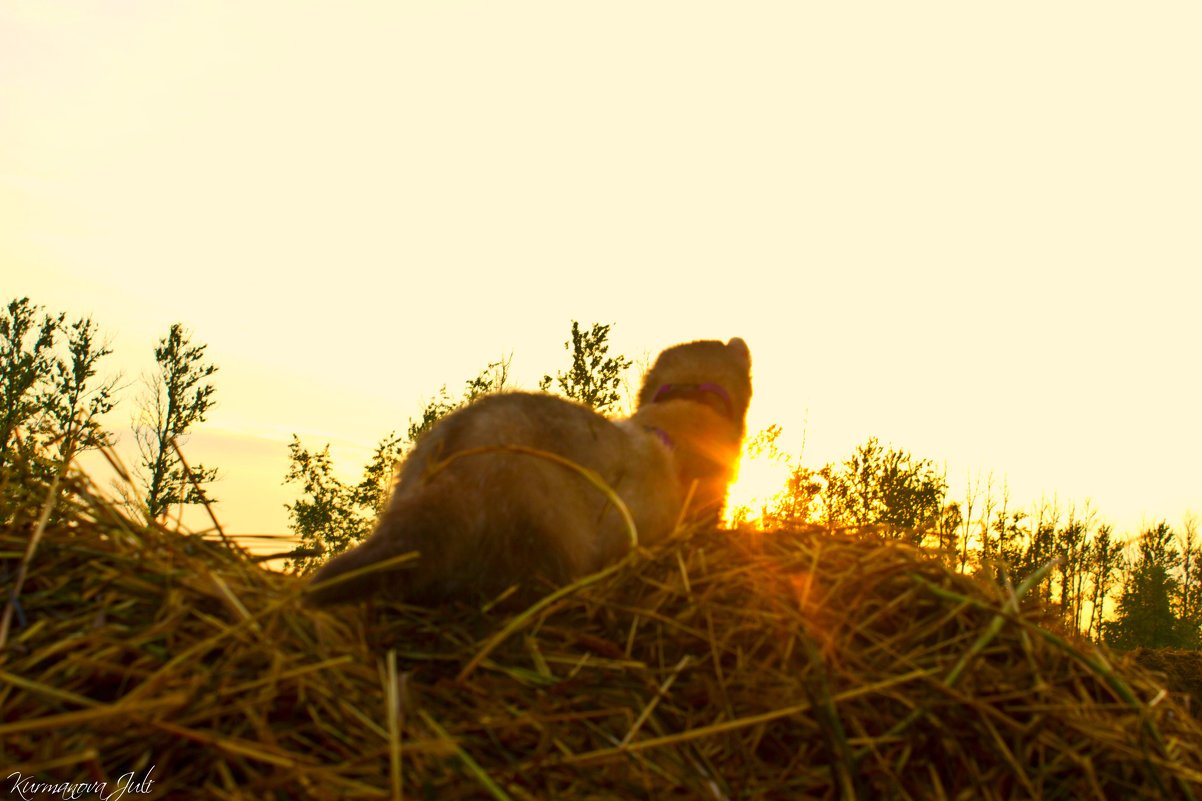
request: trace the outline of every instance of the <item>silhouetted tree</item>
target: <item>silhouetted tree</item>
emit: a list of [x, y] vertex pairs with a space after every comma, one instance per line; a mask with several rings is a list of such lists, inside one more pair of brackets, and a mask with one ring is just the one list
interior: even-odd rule
[[36, 319], [42, 307], [30, 303], [29, 298], [25, 297], [10, 302], [0, 317], [0, 467], [11, 464], [18, 432], [24, 429], [28, 440], [38, 415], [45, 407], [45, 399], [39, 396], [38, 389], [50, 374], [55, 362], [54, 345], [55, 334], [63, 318], [44, 315], [40, 325]]
[[[0, 485], [5, 517], [36, 495], [40, 496], [42, 486], [79, 451], [109, 443], [111, 437], [101, 427], [98, 417], [112, 409], [116, 377], [96, 384], [96, 364], [112, 350], [97, 341], [98, 328], [90, 318], [81, 318], [70, 325], [64, 324], [64, 315], [43, 314], [39, 324], [40, 307], [23, 298], [14, 300], [0, 313], [0, 424]], [[65, 349], [58, 347], [60, 332], [65, 335]]]
[[425, 402], [419, 421], [411, 419], [404, 440], [393, 431], [378, 442], [358, 484], [346, 484], [335, 475], [328, 442], [321, 451], [312, 452], [305, 448], [295, 433], [289, 446], [290, 464], [284, 483], [295, 483], [301, 485], [302, 497], [292, 504], [285, 505], [289, 512], [289, 526], [300, 542], [292, 558], [285, 560], [285, 568], [306, 571], [363, 540], [371, 533], [376, 519], [387, 503], [394, 477], [394, 468], [407, 446], [412, 446], [422, 434], [451, 412], [485, 395], [505, 389], [509, 379], [510, 355], [490, 364], [474, 378], [467, 380], [461, 397], [453, 400], [444, 385], [432, 399]]
[[786, 474], [784, 486], [770, 498], [758, 499], [759, 510], [744, 505], [729, 509], [729, 518], [736, 527], [749, 519], [758, 517], [758, 525], [763, 528], [789, 526], [805, 523], [818, 514], [817, 502], [826, 484], [817, 471], [793, 463], [793, 457], [779, 448], [779, 439], [783, 431], [780, 425], [774, 424], [759, 432], [744, 443], [741, 470], [750, 469], [753, 462], [763, 461], [775, 463], [778, 469]]
[[304, 497], [284, 507], [289, 510], [290, 526], [301, 542], [293, 557], [285, 561], [285, 568], [305, 571], [364, 539], [371, 531], [375, 520], [386, 504], [394, 474], [394, 468], [403, 447], [402, 439], [393, 431], [378, 442], [358, 484], [349, 486], [334, 475], [328, 444], [319, 452], [310, 453], [295, 434], [289, 446], [290, 464], [285, 483], [300, 483]]
[[774, 499], [765, 518], [766, 523], [782, 526], [802, 524], [814, 518], [818, 507], [818, 500], [824, 487], [819, 471], [800, 465], [792, 465], [786, 478], [784, 491]]
[[[1012, 581], [1016, 584], [1022, 581], [1055, 557], [1056, 532], [1061, 519], [1062, 511], [1058, 501], [1054, 496], [1051, 501], [1042, 497], [1027, 520], [1028, 526], [1025, 530], [1026, 537], [1017, 536], [1014, 545], [1025, 539], [1025, 548], [1019, 552], [1016, 546], [1012, 551], [1017, 556], [1012, 562]], [[1031, 588], [1026, 597], [1031, 603], [1044, 602], [1050, 603], [1052, 598], [1051, 574]]]
[[594, 323], [590, 331], [581, 332], [578, 321], [572, 320], [571, 339], [563, 345], [572, 354], [572, 363], [567, 373], [558, 373], [556, 377], [545, 375], [538, 385], [541, 390], [548, 391], [553, 380], [557, 382], [562, 393], [567, 397], [589, 406], [602, 413], [609, 411], [621, 398], [622, 372], [631, 366], [633, 362], [623, 356], [609, 357], [607, 341], [611, 326]]
[[1105, 645], [1120, 650], [1130, 650], [1137, 647], [1159, 648], [1172, 647], [1188, 647], [1191, 639], [1173, 608], [1179, 592], [1179, 581], [1175, 574], [1182, 560], [1173, 543], [1174, 535], [1167, 523], [1143, 531], [1136, 545], [1136, 557], [1127, 563], [1126, 577], [1116, 608], [1115, 618], [1102, 624]]
[[1005, 514], [999, 513], [993, 520], [992, 528], [996, 535], [996, 547], [993, 555], [987, 566], [992, 569], [992, 575], [1001, 586], [1008, 580], [1016, 586], [1027, 573], [1026, 557], [1031, 540], [1030, 519], [1025, 508], [1010, 509], [1008, 499], [1004, 506]]
[[936, 531], [937, 539], [936, 548], [943, 556], [944, 562], [950, 566], [955, 565], [959, 548], [959, 532], [963, 525], [963, 518], [960, 506], [957, 502], [951, 502], [944, 507], [940, 515]]
[[1121, 568], [1123, 547], [1122, 543], [1113, 541], [1111, 537], [1112, 528], [1108, 525], [1102, 525], [1094, 535], [1090, 555], [1089, 569], [1092, 577], [1091, 616], [1086, 631], [1087, 638], [1101, 640], [1106, 598], [1114, 584], [1115, 574]]
[[1079, 515], [1075, 505], [1069, 507], [1067, 523], [1056, 530], [1053, 536], [1053, 553], [1061, 559], [1059, 565], [1061, 622], [1072, 627], [1074, 631], [1079, 630], [1083, 575], [1089, 544], [1086, 538], [1086, 532], [1095, 514], [1086, 503], [1083, 513]]
[[407, 442], [410, 446], [414, 444], [419, 436], [448, 414], [488, 394], [502, 391], [509, 386], [509, 372], [512, 355], [502, 357], [499, 361], [490, 363], [475, 377], [466, 381], [464, 391], [459, 399], [454, 399], [450, 396], [444, 384], [432, 399], [425, 401], [420, 418], [416, 423], [411, 417], [407, 431]]
[[963, 501], [957, 504], [959, 513], [961, 533], [958, 539], [958, 570], [962, 572], [966, 571], [970, 557], [969, 550], [970, 541], [980, 492], [980, 471], [978, 470], [975, 478], [969, 473], [966, 477], [966, 493]]
[[191, 467], [191, 479], [186, 475], [172, 442], [180, 442], [195, 423], [202, 422], [214, 403], [214, 386], [206, 381], [218, 368], [204, 361], [205, 344], [192, 344], [191, 334], [180, 323], [173, 323], [154, 351], [158, 371], [154, 376], [144, 378], [145, 392], [139, 403], [140, 416], [135, 422], [134, 431], [140, 452], [144, 495], [140, 503], [149, 520], [156, 519], [174, 504], [189, 504], [211, 501], [202, 486], [216, 480], [218, 470], [198, 464]]
[[942, 513], [946, 487], [945, 479], [935, 472], [932, 461], [915, 459], [906, 451], [882, 447], [874, 436], [856, 449], [837, 471], [829, 466], [819, 473], [828, 481], [825, 491], [829, 517], [847, 524], [880, 524], [895, 535], [904, 534], [907, 539], [920, 544], [925, 532], [935, 531]]
[[[1009, 502], [1008, 487], [1003, 486], [1003, 493], [1000, 499], [994, 493], [995, 481], [994, 474], [990, 471], [982, 499], [982, 510], [977, 526], [977, 533], [980, 546], [980, 558], [982, 562], [989, 562], [995, 558], [995, 554], [1005, 534], [1005, 529], [1002, 523], [1006, 517], [1006, 507]], [[996, 531], [998, 536], [996, 542], [993, 535]], [[998, 511], [999, 502], [1003, 508]]]
[[57, 435], [58, 447], [56, 461], [68, 461], [81, 451], [111, 445], [113, 436], [101, 427], [99, 417], [112, 409], [116, 401], [113, 396], [119, 377], [112, 376], [97, 384], [91, 380], [97, 375], [97, 364], [103, 357], [111, 354], [113, 350], [97, 340], [98, 328], [90, 317], [82, 317], [62, 330], [67, 336], [67, 352], [65, 357], [55, 358], [48, 381], [50, 386], [45, 407]]
[[1202, 554], [1198, 537], [1198, 518], [1191, 514], [1187, 514], [1184, 521], [1182, 534], [1179, 539], [1182, 559], [1182, 571], [1180, 613], [1183, 629], [1191, 642], [1190, 647], [1198, 647], [1202, 642]]

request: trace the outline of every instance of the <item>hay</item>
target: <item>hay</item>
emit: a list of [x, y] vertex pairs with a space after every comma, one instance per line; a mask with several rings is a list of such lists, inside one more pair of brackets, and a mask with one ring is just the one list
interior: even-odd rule
[[[262, 570], [235, 547], [133, 522], [99, 500], [81, 504], [47, 527], [31, 559], [0, 663], [0, 762], [9, 773], [57, 782], [149, 780], [150, 797], [190, 798], [797, 799], [1202, 798], [1202, 727], [1142, 668], [1049, 633], [1010, 594], [954, 573], [924, 552], [866, 536], [833, 535], [811, 530], [759, 534], [709, 530], [675, 538], [516, 614], [454, 607], [434, 611], [388, 604], [314, 611], [299, 604], [301, 580]], [[0, 532], [0, 582], [10, 587], [37, 523], [26, 519]]]
[[1126, 655], [1128, 659], [1152, 672], [1169, 692], [1175, 694], [1186, 708], [1196, 717], [1202, 717], [1202, 652], [1173, 649], [1156, 649], [1138, 648]]

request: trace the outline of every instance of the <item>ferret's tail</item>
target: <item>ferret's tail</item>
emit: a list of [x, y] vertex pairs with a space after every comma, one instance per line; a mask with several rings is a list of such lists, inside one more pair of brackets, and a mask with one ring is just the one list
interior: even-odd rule
[[396, 581], [398, 568], [370, 571], [352, 577], [346, 574], [370, 567], [400, 554], [387, 547], [389, 542], [378, 536], [378, 532], [362, 544], [327, 561], [314, 575], [304, 597], [308, 604], [319, 606], [360, 601], [377, 594], [391, 581]]
[[[355, 548], [331, 559], [314, 574], [306, 599], [311, 604], [320, 606], [361, 601], [373, 596], [421, 604], [436, 603], [461, 591], [460, 583], [464, 580], [464, 563], [473, 559], [480, 549], [478, 523], [467, 509], [437, 487], [427, 485], [390, 504], [370, 537]], [[395, 563], [372, 570], [384, 562]]]

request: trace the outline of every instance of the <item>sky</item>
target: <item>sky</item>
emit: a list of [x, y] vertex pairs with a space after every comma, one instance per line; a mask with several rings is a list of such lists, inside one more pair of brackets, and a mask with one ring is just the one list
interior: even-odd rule
[[215, 365], [216, 406], [185, 447], [191, 461], [220, 467], [218, 514], [232, 533], [284, 533], [296, 487], [283, 485], [292, 433], [311, 449], [330, 443], [338, 466], [353, 478], [380, 436], [405, 427], [442, 384], [452, 392], [505, 352], [521, 387], [566, 366], [570, 321], [613, 323], [612, 350], [640, 359], [688, 339], [744, 337], [753, 355], [752, 432], [775, 423], [803, 465], [839, 461], [872, 435], [946, 468], [953, 495], [963, 493], [968, 475], [994, 476], [1020, 505], [1044, 495], [1094, 507], [1120, 531], [1202, 510], [1199, 299], [1202, 295], [1202, 7], [1195, 3], [962, 3], [454, 2], [13, 2], [0, 6], [0, 297], [27, 296], [50, 311], [93, 316], [111, 339], [106, 371], [122, 373], [127, 397], [107, 422], [128, 431], [138, 379], [153, 367], [152, 347], [174, 321], [185, 323]]

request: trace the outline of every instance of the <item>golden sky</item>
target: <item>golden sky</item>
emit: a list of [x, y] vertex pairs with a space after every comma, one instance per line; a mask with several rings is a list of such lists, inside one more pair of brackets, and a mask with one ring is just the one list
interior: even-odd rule
[[[26, 296], [57, 311], [92, 314], [113, 337], [112, 366], [132, 380], [151, 366], [153, 342], [177, 319], [193, 329], [217, 366], [217, 407], [187, 447], [192, 459], [223, 468], [221, 516], [234, 532], [284, 531], [288, 437], [295, 431], [312, 447], [332, 440], [341, 463], [356, 473], [375, 439], [406, 422], [444, 382], [454, 390], [504, 350], [523, 386], [565, 365], [569, 320], [614, 322], [613, 347], [634, 357], [686, 339], [745, 337], [754, 354], [752, 430], [777, 422], [811, 465], [841, 458], [871, 435], [947, 465], [955, 493], [971, 469], [1005, 475], [1019, 504], [1046, 493], [1094, 504], [1121, 529], [1202, 509], [1199, 300], [1202, 295], [1202, 6], [1194, 4], [558, 2], [10, 2], [0, 6], [0, 296]], [[128, 402], [109, 421], [127, 428]]]

